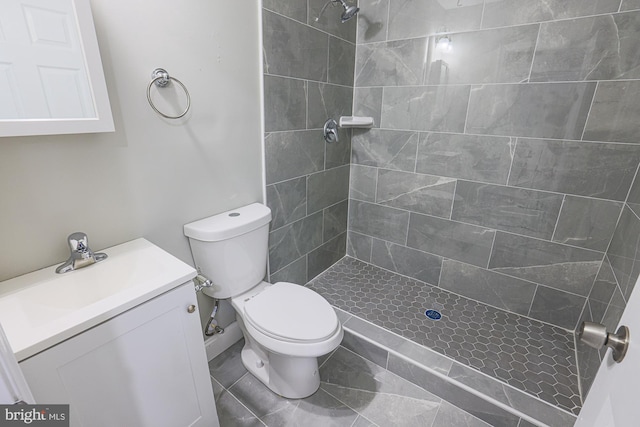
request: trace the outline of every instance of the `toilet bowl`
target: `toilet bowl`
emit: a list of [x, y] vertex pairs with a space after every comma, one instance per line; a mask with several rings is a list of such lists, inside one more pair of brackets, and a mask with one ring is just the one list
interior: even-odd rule
[[343, 330], [334, 310], [324, 298], [310, 289], [300, 285], [286, 282], [270, 284], [262, 280], [266, 273], [268, 227], [271, 217], [270, 210], [265, 206], [257, 203], [185, 225], [184, 230], [189, 240], [194, 260], [199, 271], [211, 280], [213, 286], [203, 289], [204, 293], [215, 298], [230, 298], [246, 342], [242, 351], [242, 361], [247, 370], [277, 394], [289, 398], [304, 398], [318, 390], [320, 382], [317, 358], [334, 350], [342, 342]]

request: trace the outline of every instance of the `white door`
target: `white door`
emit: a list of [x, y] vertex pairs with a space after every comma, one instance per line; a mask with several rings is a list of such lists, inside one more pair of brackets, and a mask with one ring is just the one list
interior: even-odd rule
[[16, 360], [1, 325], [0, 326], [0, 404], [14, 404], [21, 401], [27, 403], [35, 403], [34, 399]]
[[630, 328], [630, 346], [624, 360], [620, 363], [614, 362], [611, 356], [611, 349], [607, 350], [605, 360], [601, 365], [586, 400], [575, 427], [623, 427], [640, 425], [640, 402], [638, 395], [637, 386], [640, 382], [640, 289], [640, 278], [633, 291], [619, 324]]
[[34, 118], [72, 118], [95, 117], [95, 113], [84, 58], [81, 41], [76, 23], [73, 3], [67, 0], [3, 0], [0, 16], [0, 120]]

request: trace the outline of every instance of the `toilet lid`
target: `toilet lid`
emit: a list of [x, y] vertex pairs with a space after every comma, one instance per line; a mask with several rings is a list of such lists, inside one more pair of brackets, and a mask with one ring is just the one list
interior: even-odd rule
[[324, 298], [315, 292], [305, 287], [295, 284], [284, 282], [279, 282], [270, 286], [248, 301], [244, 305], [245, 318], [259, 331], [274, 338], [290, 341], [301, 341], [308, 342], [321, 341], [333, 335], [340, 326], [334, 310]]

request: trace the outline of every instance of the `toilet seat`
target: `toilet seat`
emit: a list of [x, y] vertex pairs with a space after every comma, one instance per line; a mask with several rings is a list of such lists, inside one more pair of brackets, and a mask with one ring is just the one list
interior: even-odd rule
[[311, 343], [324, 341], [335, 335], [340, 328], [339, 322], [334, 310], [324, 298], [315, 292], [305, 287], [287, 282], [279, 282], [266, 288], [252, 298], [245, 302], [244, 307], [245, 320], [254, 328], [263, 334], [278, 340], [295, 343]]

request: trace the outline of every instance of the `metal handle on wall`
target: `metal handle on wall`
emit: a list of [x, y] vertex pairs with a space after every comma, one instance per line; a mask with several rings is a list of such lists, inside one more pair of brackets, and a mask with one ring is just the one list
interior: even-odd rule
[[[174, 77], [170, 76], [166, 70], [161, 68], [157, 68], [152, 73], [152, 79], [147, 88], [147, 100], [154, 111], [163, 117], [169, 119], [179, 119], [186, 115], [190, 108], [191, 102], [190, 95], [185, 85], [179, 80]], [[153, 103], [151, 99], [151, 89], [154, 84], [159, 87], [165, 87], [173, 80], [184, 90], [187, 100], [187, 105], [184, 111], [180, 115], [174, 116], [167, 115], [159, 110]]]

